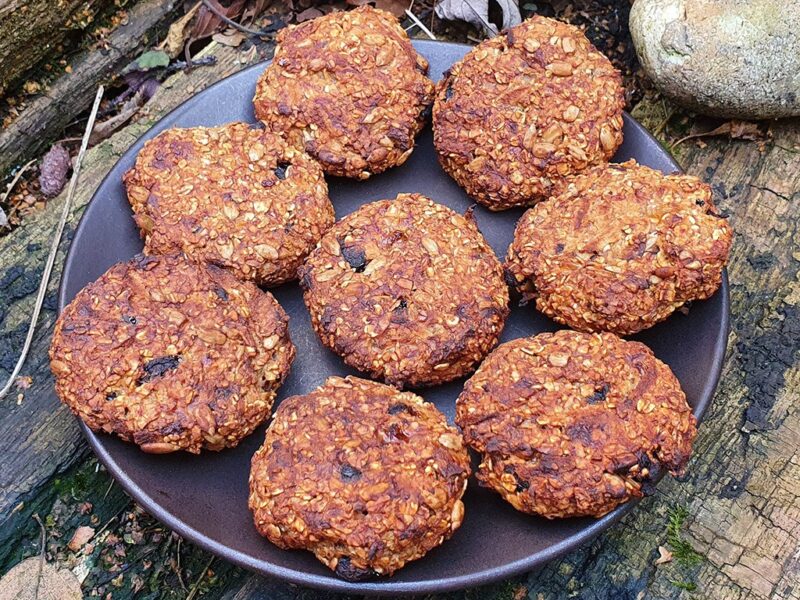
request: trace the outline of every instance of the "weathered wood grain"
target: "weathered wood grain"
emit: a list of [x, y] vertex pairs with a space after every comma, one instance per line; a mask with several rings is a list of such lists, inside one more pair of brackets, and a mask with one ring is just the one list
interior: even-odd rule
[[[0, 131], [0, 176], [4, 176], [10, 168], [23, 162], [46, 148], [75, 117], [90, 107], [98, 83], [111, 79], [144, 48], [148, 46], [154, 34], [169, 23], [176, 13], [176, 8], [180, 3], [175, 0], [141, 0], [130, 8], [127, 23], [119, 26], [108, 37], [108, 48], [85, 51], [71, 61], [72, 71], [56, 80], [45, 92], [30, 103], [18, 118]], [[48, 11], [56, 13], [51, 1], [47, 0]], [[27, 26], [16, 25], [19, 29], [27, 32]], [[30, 47], [48, 45], [31, 42]], [[4, 39], [0, 26], [0, 40]]]
[[0, 96], [8, 85], [44, 57], [53, 52], [60, 42], [64, 40], [71, 30], [80, 30], [82, 22], [89, 22], [103, 4], [111, 4], [111, 0], [67, 0], [60, 2], [56, 8], [51, 0], [0, 0]]
[[[663, 480], [656, 495], [643, 501], [631, 515], [594, 542], [535, 573], [487, 588], [443, 596], [449, 598], [629, 598], [800, 599], [800, 417], [798, 410], [800, 383], [800, 232], [800, 120], [773, 123], [773, 138], [762, 152], [754, 142], [709, 139], [704, 147], [687, 142], [677, 148], [677, 157], [686, 170], [711, 182], [722, 208], [729, 212], [737, 234], [729, 270], [732, 298], [732, 331], [722, 383], [699, 435], [687, 476], [681, 481]], [[8, 457], [0, 463], [0, 573], [34, 551], [37, 528], [29, 517], [35, 509], [46, 515], [61, 498], [50, 483], [58, 472], [69, 470], [61, 479], [71, 482], [78, 472], [93, 482], [74, 495], [109, 513], [102, 491], [108, 475], [87, 468], [85, 448], [70, 417], [53, 399], [45, 355], [54, 313], [48, 312], [43, 317], [32, 358], [25, 371], [35, 379], [20, 407], [11, 398], [0, 404], [0, 456]], [[0, 371], [9, 367], [23, 335], [23, 323], [35, 291], [35, 281], [61, 200], [56, 200], [40, 216], [0, 241]], [[219, 66], [172, 78], [151, 103], [149, 119], [130, 126], [90, 152], [79, 191], [76, 213], [84, 206], [96, 184], [125, 148], [164, 111], [218, 77], [237, 69], [239, 53], [218, 47]], [[243, 600], [283, 598], [336, 598], [253, 576], [215, 561], [219, 576], [204, 589], [204, 597]], [[688, 515], [679, 536], [701, 556], [696, 565], [676, 560], [655, 566], [659, 546], [671, 547], [668, 529], [669, 515], [684, 507]], [[185, 561], [204, 565], [207, 554], [184, 546]], [[129, 582], [114, 590], [114, 598], [135, 597]], [[162, 539], [155, 555], [169, 555], [175, 548]], [[180, 588], [164, 589], [162, 594], [182, 598]], [[136, 564], [125, 577], [150, 571]], [[647, 122], [648, 106], [640, 106], [636, 113]], [[116, 497], [114, 506], [126, 506], [124, 498]], [[649, 123], [652, 129], [662, 118], [658, 114]], [[23, 499], [24, 508], [10, 514]]]

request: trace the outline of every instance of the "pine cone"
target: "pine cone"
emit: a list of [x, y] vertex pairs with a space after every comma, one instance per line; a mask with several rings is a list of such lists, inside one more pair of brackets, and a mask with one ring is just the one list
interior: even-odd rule
[[59, 194], [63, 188], [66, 181], [67, 174], [71, 167], [71, 158], [69, 153], [61, 144], [54, 144], [42, 160], [39, 177], [41, 192], [48, 197], [53, 197]]

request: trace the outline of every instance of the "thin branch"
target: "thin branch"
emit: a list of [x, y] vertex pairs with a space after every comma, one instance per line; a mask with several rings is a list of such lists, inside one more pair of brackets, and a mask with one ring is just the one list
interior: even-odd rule
[[219, 18], [223, 22], [231, 27], [247, 34], [261, 36], [263, 37], [271, 35], [273, 32], [265, 30], [253, 29], [244, 26], [228, 17], [215, 6], [211, 2], [211, 0], [202, 0], [202, 4], [211, 12]]
[[205, 577], [208, 570], [216, 557], [212, 556], [198, 577], [196, 581], [193, 585], [191, 590], [189, 594], [186, 598], [186, 600], [193, 600], [198, 590], [200, 585]]
[[405, 12], [410, 19], [432, 40], [436, 41], [437, 38], [434, 35], [415, 15], [414, 13], [407, 9], [406, 8]]
[[9, 185], [6, 192], [3, 195], [1, 200], [0, 198], [0, 203], [5, 203], [9, 195], [23, 175], [27, 170], [37, 159], [32, 159], [21, 168], [16, 174]]
[[93, 107], [84, 134], [81, 146], [74, 165], [72, 175], [60, 219], [56, 229], [47, 261], [45, 266], [31, 318], [26, 338], [19, 358], [8, 380], [0, 392], [0, 399], [4, 398], [12, 387], [24, 363], [30, 348], [38, 319], [46, 293], [52, 270], [58, 251], [59, 245], [67, 219], [69, 215], [83, 160], [103, 95], [104, 88], [101, 84], [98, 88]]
[[39, 566], [34, 593], [34, 600], [38, 600], [40, 583], [45, 562], [46, 531], [46, 529], [38, 514], [34, 512], [33, 517], [39, 525], [41, 534], [40, 537], [41, 541], [40, 546]]

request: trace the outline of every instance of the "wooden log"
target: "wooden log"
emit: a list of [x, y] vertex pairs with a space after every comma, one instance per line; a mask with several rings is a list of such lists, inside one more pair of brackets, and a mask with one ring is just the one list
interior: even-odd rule
[[[772, 124], [773, 138], [761, 152], [757, 143], [724, 139], [708, 139], [703, 147], [690, 141], [678, 147], [677, 157], [686, 170], [712, 183], [721, 208], [729, 212], [737, 234], [729, 270], [732, 299], [732, 333], [721, 385], [700, 432], [686, 478], [662, 481], [655, 496], [645, 499], [630, 515], [600, 538], [540, 571], [479, 590], [453, 594], [446, 598], [531, 599], [582, 598], [613, 599], [713, 598], [727, 600], [800, 599], [797, 581], [800, 564], [800, 473], [800, 412], [797, 407], [800, 373], [800, 119]], [[62, 477], [61, 490], [87, 469], [86, 452], [72, 421], [53, 398], [45, 354], [54, 315], [49, 311], [42, 320], [34, 351], [25, 373], [33, 377], [33, 386], [18, 407], [12, 398], [0, 403], [0, 531], [0, 574], [25, 556], [35, 554], [38, 528], [30, 518], [31, 511], [61, 515], [63, 499], [52, 491], [54, 478]], [[0, 316], [0, 370], [10, 364], [3, 348], [19, 348], [24, 320], [35, 292], [35, 279], [61, 199], [0, 242], [0, 307], [9, 306]], [[89, 153], [75, 211], [79, 213], [96, 185], [125, 148], [163, 112], [217, 78], [238, 68], [238, 52], [217, 47], [219, 65], [170, 79], [149, 107], [150, 119], [130, 126]], [[219, 579], [208, 578], [204, 599], [251, 600], [298, 597], [297, 588], [233, 569], [216, 560], [212, 570], [221, 570]], [[90, 501], [104, 516], [120, 505], [132, 509], [122, 498], [110, 507], [101, 485], [76, 486], [75, 501]], [[135, 598], [131, 579], [152, 572], [142, 558], [126, 572], [114, 598]], [[198, 549], [186, 550], [182, 556], [193, 564], [204, 566], [211, 557]], [[656, 565], [660, 545], [673, 554], [672, 561]], [[113, 523], [108, 529], [122, 538], [126, 530], [123, 523]], [[160, 541], [154, 556], [168, 556]], [[331, 598], [304, 591], [305, 598]], [[648, 116], [643, 105], [634, 114]], [[60, 560], [78, 560], [67, 552]], [[655, 128], [663, 115], [649, 122]], [[98, 582], [93, 574], [86, 583]]]
[[26, 71], [54, 52], [55, 48], [73, 31], [82, 29], [83, 25], [91, 21], [100, 7], [113, 4], [110, 0], [63, 0], [56, 5], [50, 0], [0, 0], [0, 97], [5, 92], [6, 88]]
[[[72, 61], [72, 73], [63, 75], [52, 84], [47, 91], [32, 101], [16, 120], [0, 131], [0, 178], [12, 167], [43, 151], [77, 115], [90, 107], [97, 84], [114, 76], [155, 38], [154, 34], [164, 28], [176, 16], [178, 0], [140, 0], [130, 9], [127, 23], [116, 28], [108, 37], [108, 49], [98, 49], [84, 52]], [[49, 0], [43, 1], [54, 12], [58, 12]]]

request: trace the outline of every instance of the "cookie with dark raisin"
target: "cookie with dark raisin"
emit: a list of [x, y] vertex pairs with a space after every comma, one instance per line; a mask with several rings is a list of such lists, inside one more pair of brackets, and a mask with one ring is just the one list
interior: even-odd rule
[[277, 36], [277, 47], [274, 58], [258, 81], [254, 100], [255, 114], [265, 125], [314, 157], [328, 174], [359, 179], [364, 179], [405, 162], [413, 150], [416, 137], [424, 126], [433, 96], [434, 85], [427, 77], [428, 63], [413, 47], [406, 33], [392, 14], [369, 6], [363, 6], [352, 11], [334, 12], [281, 30]]
[[632, 161], [596, 167], [573, 179], [560, 194], [528, 210], [518, 222], [513, 241], [509, 248], [505, 268], [512, 285], [521, 293], [523, 302], [534, 301], [537, 309], [560, 323], [581, 331], [609, 331], [622, 335], [634, 334], [663, 320], [688, 303], [709, 298], [720, 287], [732, 244], [733, 230], [714, 205], [710, 186], [695, 177], [681, 174], [666, 175]]
[[347, 364], [394, 385], [416, 387], [446, 382], [470, 373], [497, 342], [508, 314], [508, 289], [496, 256], [479, 231], [474, 221], [419, 194], [399, 194], [396, 199], [368, 203], [344, 218], [328, 231], [300, 269], [300, 281], [313, 326], [325, 345], [344, 358]]
[[334, 221], [334, 209], [329, 199], [323, 173], [318, 164], [302, 151], [290, 146], [280, 137], [244, 123], [232, 123], [222, 126], [167, 130], [147, 142], [139, 153], [134, 166], [124, 177], [128, 197], [145, 243], [144, 252], [148, 254], [185, 253], [191, 260], [223, 266], [240, 278], [266, 286], [274, 286], [295, 279], [298, 266]]
[[252, 458], [249, 505], [258, 531], [279, 547], [309, 550], [340, 577], [352, 581], [391, 574], [410, 561], [418, 559], [450, 537], [461, 524], [465, 513], [462, 500], [470, 470], [468, 453], [458, 430], [432, 405], [415, 394], [364, 379], [331, 377], [320, 387], [308, 394], [289, 398], [280, 403], [263, 445]]
[[661, 473], [682, 474], [689, 459], [696, 430], [696, 420], [674, 373], [642, 343], [624, 340], [611, 333], [589, 334], [563, 330], [510, 341], [497, 347], [466, 384], [456, 403], [456, 422], [463, 430], [466, 442], [482, 455], [477, 477], [481, 484], [493, 489], [518, 510], [551, 518], [582, 516], [600, 517], [629, 500], [652, 493]]
[[117, 264], [78, 293], [58, 318], [49, 355], [57, 393], [64, 403], [93, 430], [115, 434], [140, 446], [145, 452], [162, 453], [184, 450], [197, 454], [203, 448], [214, 450], [235, 446], [269, 416], [275, 394], [289, 370], [296, 351], [288, 334], [288, 317], [270, 294], [220, 268], [195, 264], [180, 256], [138, 256], [128, 262]]

